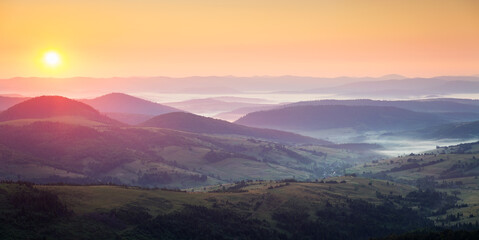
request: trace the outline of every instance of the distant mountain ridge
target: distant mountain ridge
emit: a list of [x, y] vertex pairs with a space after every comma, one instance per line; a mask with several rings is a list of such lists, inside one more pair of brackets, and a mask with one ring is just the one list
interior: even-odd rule
[[395, 107], [413, 111], [422, 112], [470, 112], [479, 113], [479, 105], [474, 105], [469, 103], [467, 99], [462, 101], [459, 99], [434, 99], [412, 100], [381, 100], [359, 99], [354, 100], [328, 100], [306, 101], [298, 102], [285, 105], [287, 107], [291, 106], [314, 105], [335, 105], [358, 106], [374, 106]]
[[[0, 85], [4, 92], [14, 92], [29, 95], [34, 94], [32, 89], [24, 86], [36, 86], [35, 92], [45, 92], [71, 95], [80, 92], [91, 92], [108, 90], [112, 92], [129, 92], [184, 93], [207, 94], [234, 94], [252, 92], [282, 92], [289, 91], [299, 93], [329, 93], [346, 95], [365, 94], [400, 97], [413, 95], [417, 96], [435, 94], [471, 93], [477, 93], [478, 76], [443, 76], [427, 78], [406, 78], [394, 75], [387, 75], [380, 77], [336, 77], [332, 78], [291, 76], [286, 76], [257, 76], [245, 77], [223, 76], [197, 76], [177, 78], [157, 76], [151, 77], [125, 77], [103, 78], [76, 77], [72, 78], [22, 78], [0, 79]], [[450, 81], [451, 84], [443, 84]], [[38, 86], [38, 82], [43, 83]]]
[[217, 119], [210, 118], [183, 112], [174, 112], [157, 116], [141, 124], [139, 126], [165, 128], [195, 133], [216, 134], [231, 134], [240, 135], [282, 142], [325, 144], [331, 144], [330, 142], [310, 137], [308, 137], [293, 133], [276, 130], [255, 128], [240, 125]]
[[398, 79], [367, 81], [359, 81], [332, 87], [328, 87], [316, 88], [303, 91], [305, 93], [328, 93], [349, 96], [403, 97], [408, 97], [415, 96], [415, 97], [431, 95], [466, 94], [475, 93], [479, 93], [479, 77], [471, 76], [443, 76], [445, 77], [421, 78], [412, 78]]

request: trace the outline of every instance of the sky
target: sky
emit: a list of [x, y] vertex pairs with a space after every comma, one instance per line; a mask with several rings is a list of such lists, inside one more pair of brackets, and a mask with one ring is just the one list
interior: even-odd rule
[[[68, 1], [38, 0], [0, 0], [0, 78], [21, 77], [68, 77], [81, 76], [96, 77], [165, 76], [178, 77], [191, 76], [232, 75], [236, 76], [293, 75], [323, 77], [350, 76], [379, 76], [393, 73], [413, 77], [427, 77], [443, 75], [479, 75], [479, 0], [340, 0], [177, 0], [173, 1], [95, 0]], [[41, 57], [48, 51], [55, 51], [61, 56], [61, 64], [55, 67], [46, 67]]]

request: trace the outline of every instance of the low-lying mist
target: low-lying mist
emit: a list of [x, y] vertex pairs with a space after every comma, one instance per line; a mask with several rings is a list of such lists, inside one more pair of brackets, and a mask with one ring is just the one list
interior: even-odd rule
[[385, 137], [385, 131], [377, 131], [359, 132], [353, 129], [330, 129], [318, 131], [299, 132], [304, 135], [327, 140], [338, 144], [349, 143], [362, 143], [377, 144], [383, 147], [377, 151], [382, 154], [393, 157], [400, 155], [407, 155], [411, 153], [420, 153], [434, 149], [438, 146], [446, 146], [455, 145], [463, 143], [469, 143], [479, 141], [479, 138], [467, 139], [424, 139], [408, 137], [402, 137], [398, 136], [392, 137]]

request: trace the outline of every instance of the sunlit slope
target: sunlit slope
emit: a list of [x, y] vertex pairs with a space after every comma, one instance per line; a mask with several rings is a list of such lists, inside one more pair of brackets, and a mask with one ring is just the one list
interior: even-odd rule
[[416, 186], [425, 189], [436, 189], [437, 191], [446, 192], [457, 197], [458, 201], [455, 207], [438, 215], [441, 218], [445, 218], [449, 215], [460, 216], [455, 222], [472, 222], [478, 219], [479, 215], [479, 207], [478, 203], [479, 199], [479, 143], [472, 143], [449, 146], [437, 147], [437, 149], [421, 154], [415, 154], [361, 164], [346, 170], [349, 173], [354, 173], [361, 176], [387, 180]]
[[64, 118], [71, 121], [73, 118], [86, 120], [92, 122], [97, 122], [101, 124], [117, 125], [121, 125], [120, 123], [107, 117], [102, 115], [96, 110], [90, 106], [80, 102], [63, 97], [57, 96], [43, 96], [26, 100], [26, 101], [19, 103], [0, 113], [0, 122], [30, 119], [58, 120], [57, 118]]

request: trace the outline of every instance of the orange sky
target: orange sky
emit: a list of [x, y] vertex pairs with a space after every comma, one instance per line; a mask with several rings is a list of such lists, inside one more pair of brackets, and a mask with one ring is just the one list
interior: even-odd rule
[[[111, 0], [54, 1], [24, 0], [0, 0], [0, 78], [20, 76], [50, 76], [59, 77], [82, 76], [102, 77], [119, 76], [160, 76], [223, 75], [249, 76], [254, 75], [295, 75], [328, 77], [341, 76], [377, 76], [394, 73], [410, 76], [461, 75], [479, 74], [479, 0], [366, 0], [362, 1], [344, 0], [202, 0], [159, 0], [155, 1]], [[61, 53], [63, 64], [55, 69], [45, 68], [40, 60], [44, 52], [52, 49]]]

